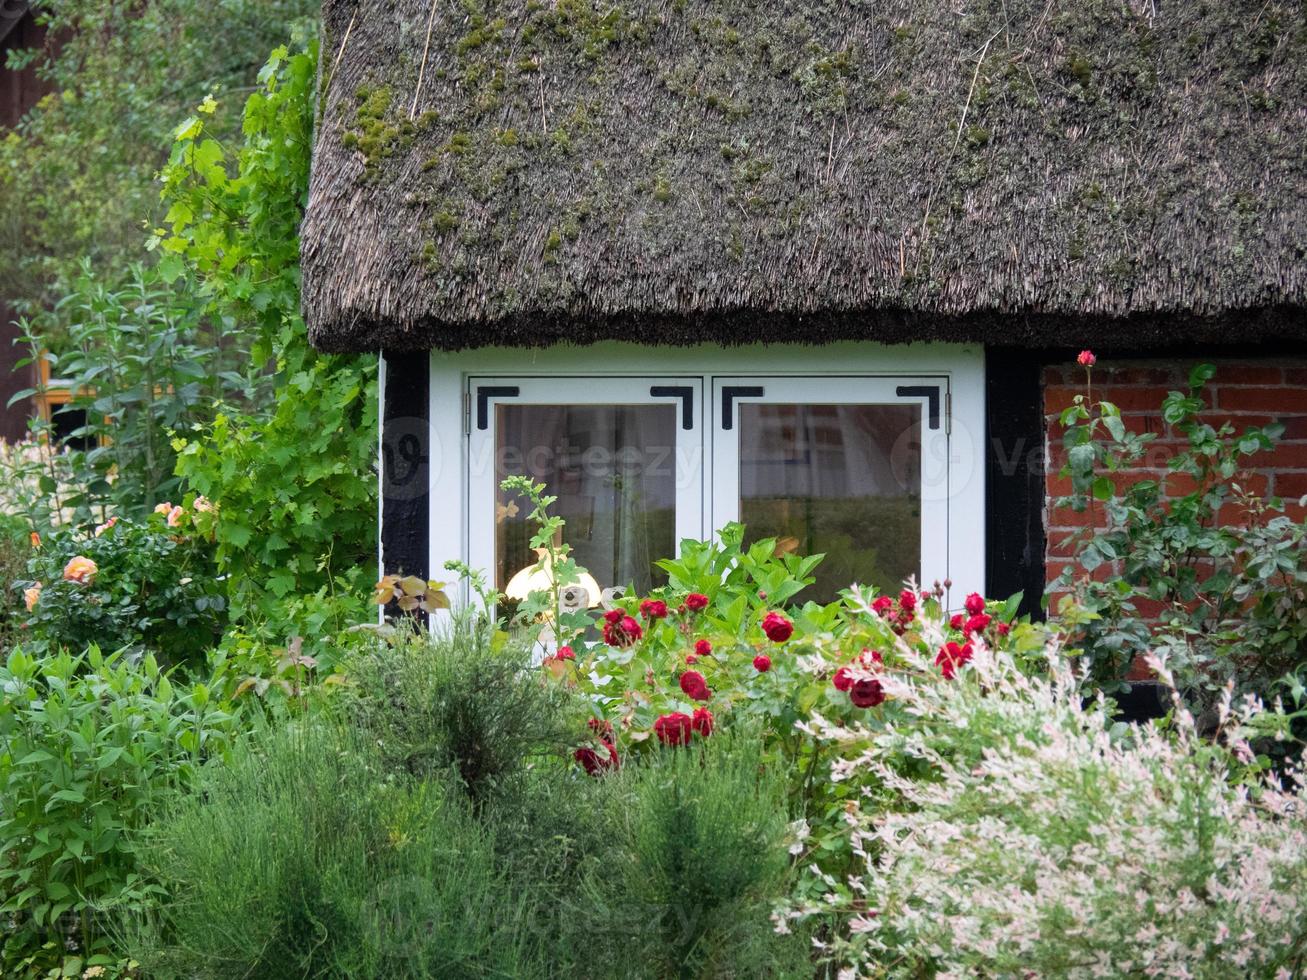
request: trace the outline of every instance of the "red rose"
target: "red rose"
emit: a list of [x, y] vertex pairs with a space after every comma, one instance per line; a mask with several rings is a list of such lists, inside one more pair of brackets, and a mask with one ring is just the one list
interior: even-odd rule
[[880, 652], [875, 650], [864, 649], [858, 660], [865, 666], [869, 666], [870, 664], [883, 665], [883, 658]]
[[601, 744], [605, 750], [605, 755], [601, 755], [589, 746], [579, 747], [574, 753], [575, 760], [580, 763], [589, 775], [597, 777], [607, 771], [620, 769], [620, 760], [614, 745], [608, 739], [604, 739]]
[[667, 604], [662, 600], [646, 599], [639, 604], [639, 610], [642, 615], [649, 619], [654, 619], [665, 618], [668, 614]]
[[590, 718], [587, 723], [590, 730], [601, 734], [605, 741], [609, 740], [613, 730], [611, 722], [605, 719], [595, 718]]
[[950, 620], [950, 627], [956, 630], [960, 630], [964, 628], [965, 622], [965, 614], [961, 613], [957, 613], [952, 616]]
[[711, 695], [703, 675], [697, 671], [686, 671], [680, 676], [679, 683], [680, 688], [686, 695], [695, 700], [708, 700]]
[[713, 732], [714, 720], [712, 713], [707, 708], [701, 707], [694, 711], [691, 724], [694, 731], [703, 737], [707, 737]]
[[1089, 350], [1082, 350], [1077, 357], [1077, 363], [1084, 367], [1092, 367], [1096, 362], [1096, 356]]
[[765, 655], [758, 655], [753, 660], [753, 665], [758, 672], [764, 673], [770, 670], [771, 666], [771, 661], [769, 657]]
[[855, 706], [862, 708], [874, 707], [884, 702], [885, 696], [880, 681], [875, 679], [863, 679], [853, 683], [850, 693], [850, 699]]
[[993, 619], [988, 614], [980, 613], [971, 617], [964, 626], [964, 633], [969, 634], [982, 632], [990, 623]]
[[688, 743], [692, 727], [692, 721], [691, 717], [681, 712], [674, 712], [659, 717], [654, 724], [654, 732], [659, 741], [666, 745], [677, 746]]
[[872, 606], [873, 610], [882, 616], [886, 616], [891, 610], [893, 605], [893, 599], [887, 596], [879, 596], [873, 601]]
[[707, 607], [709, 600], [706, 595], [698, 593], [691, 593], [685, 597], [685, 606], [690, 610], [696, 612], [701, 611]]
[[846, 692], [850, 690], [854, 683], [849, 666], [841, 666], [835, 673], [833, 679], [833, 684], [836, 689], [842, 692]]
[[765, 616], [762, 625], [763, 631], [772, 642], [779, 643], [786, 641], [793, 634], [793, 625], [781, 612], [771, 611]]
[[570, 660], [574, 661], [576, 659], [575, 654], [570, 646], [564, 645], [558, 649], [554, 656], [558, 660]]
[[985, 608], [985, 600], [980, 594], [973, 592], [966, 597], [964, 604], [966, 611], [973, 616], [982, 613]]
[[1009, 635], [1011, 625], [1005, 622], [1001, 622], [997, 625], [996, 630], [999, 636], [1005, 636]]
[[949, 641], [938, 653], [935, 659], [935, 664], [941, 667], [941, 673], [945, 679], [951, 679], [955, 676], [957, 668], [971, 659], [972, 655], [972, 648], [970, 643], [960, 645], [953, 641]]
[[698, 661], [698, 657], [694, 653], [690, 653], [686, 655], [686, 663], [690, 665], [696, 664]]
[[642, 628], [634, 618], [624, 614], [614, 619], [609, 613], [605, 618], [606, 622], [603, 628], [603, 635], [605, 642], [611, 646], [622, 647], [629, 647], [639, 640], [643, 634]]
[[619, 608], [609, 610], [605, 613], [603, 619], [610, 624], [615, 624], [620, 622], [625, 615], [625, 611]]
[[917, 597], [916, 593], [909, 589], [905, 589], [900, 592], [899, 603], [903, 610], [908, 611], [912, 610], [916, 607]]
[[704, 657], [711, 655], [712, 651], [712, 645], [707, 639], [699, 639], [695, 645], [695, 653], [697, 656]]

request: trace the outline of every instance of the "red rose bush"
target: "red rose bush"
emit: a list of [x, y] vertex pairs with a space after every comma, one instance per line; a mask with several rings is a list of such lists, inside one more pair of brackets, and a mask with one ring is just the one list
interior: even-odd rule
[[[771, 812], [788, 814], [789, 891], [772, 920], [778, 933], [805, 932], [843, 976], [1294, 976], [1307, 956], [1307, 905], [1298, 898], [1307, 875], [1307, 797], [1298, 776], [1302, 760], [1282, 755], [1278, 768], [1256, 756], [1251, 738], [1269, 732], [1292, 746], [1293, 726], [1306, 716], [1222, 702], [1217, 740], [1205, 740], [1182, 708], [1169, 727], [1130, 728], [1114, 719], [1103, 697], [1087, 697], [1077, 651], [1065, 651], [1061, 628], [1017, 617], [1020, 596], [1000, 602], [947, 582], [879, 589], [852, 586], [833, 602], [804, 601], [819, 559], [777, 551], [775, 540], [744, 544], [744, 528], [731, 524], [715, 542], [682, 542], [680, 557], [657, 562], [660, 584], [642, 594], [604, 598], [602, 607], [575, 619], [544, 620], [558, 652], [544, 661], [540, 683], [563, 685], [590, 720], [577, 722], [567, 771], [591, 790], [619, 792], [628, 779], [653, 772], [666, 800], [692, 800], [705, 789], [704, 769], [724, 746], [746, 744], [754, 751], [729, 799], [748, 798], [754, 778], [783, 774]], [[715, 861], [701, 854], [694, 873], [710, 875]]]

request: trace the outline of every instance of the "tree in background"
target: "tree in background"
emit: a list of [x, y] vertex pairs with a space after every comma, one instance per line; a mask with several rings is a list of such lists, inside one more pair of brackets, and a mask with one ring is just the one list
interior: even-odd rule
[[33, 111], [3, 148], [0, 208], [27, 207], [12, 288], [32, 314], [24, 325], [31, 347], [51, 347], [82, 389], [89, 444], [73, 474], [79, 489], [77, 524], [109, 513], [148, 514], [163, 498], [174, 505], [203, 494], [218, 508], [211, 529], [236, 628], [268, 639], [295, 630], [316, 633], [366, 617], [365, 597], [374, 576], [375, 516], [376, 360], [320, 356], [309, 347], [299, 311], [299, 227], [307, 195], [317, 58], [312, 5], [304, 0], [118, 3], [64, 0], [40, 8], [54, 35], [67, 39], [58, 51], [30, 53], [57, 91]]
[[[316, 32], [318, 2], [310, 0], [41, 0], [33, 8], [54, 41], [42, 49], [9, 51], [5, 69], [33, 66], [51, 91], [0, 143], [0, 212], [7, 227], [0, 231], [0, 295], [29, 316], [52, 308], [80, 272], [81, 259], [88, 258], [102, 279], [117, 280], [131, 262], [143, 259], [144, 233], [161, 211], [152, 178], [166, 159], [168, 133], [205, 92], [236, 94], [250, 91], [269, 50], [288, 39], [301, 46]], [[216, 113], [209, 131], [220, 138], [237, 135], [241, 116], [235, 99]]]

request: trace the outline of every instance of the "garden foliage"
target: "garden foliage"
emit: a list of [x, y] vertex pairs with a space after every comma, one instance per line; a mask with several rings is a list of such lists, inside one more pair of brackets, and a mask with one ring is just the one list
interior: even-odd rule
[[284, 598], [293, 594], [361, 595], [375, 551], [376, 359], [322, 356], [311, 350], [299, 312], [298, 228], [306, 198], [313, 131], [316, 42], [302, 53], [276, 49], [259, 76], [260, 88], [245, 101], [242, 146], [231, 152], [207, 132], [217, 108], [210, 99], [177, 130], [175, 146], [161, 176], [168, 213], [154, 240], [165, 277], [184, 276], [210, 318], [254, 325], [253, 364], [256, 369], [271, 358], [271, 408], [260, 412], [219, 411], [213, 421], [177, 436], [178, 472], [189, 488], [218, 502], [226, 515], [216, 529], [217, 561], [228, 577], [234, 614], [265, 626], [272, 637], [292, 627], [282, 616]]
[[56, 451], [42, 425], [32, 451], [9, 459], [18, 486], [38, 491], [19, 494], [21, 509], [40, 533], [54, 524], [144, 516], [161, 500], [176, 500], [182, 493], [203, 495], [223, 509], [225, 519], [212, 525], [214, 552], [236, 623], [247, 640], [279, 642], [328, 618], [334, 633], [363, 617], [362, 595], [375, 550], [376, 360], [320, 356], [309, 348], [299, 309], [298, 228], [307, 191], [313, 131], [316, 43], [297, 53], [278, 47], [258, 75], [258, 85], [243, 103], [240, 140], [229, 141], [227, 112], [210, 96], [175, 130], [172, 151], [160, 174], [165, 212], [148, 240], [158, 259], [116, 275], [83, 263], [56, 304], [62, 333], [56, 338], [47, 317], [24, 321], [33, 357], [51, 346], [53, 370], [67, 375], [74, 392], [73, 408], [87, 413], [75, 447]]
[[[148, 650], [163, 662], [201, 664], [207, 651], [220, 640], [226, 621], [226, 597], [215, 577], [211, 545], [205, 530], [213, 525], [214, 512], [164, 503], [145, 521], [112, 519], [93, 528], [61, 527], [30, 539], [26, 578], [18, 580], [13, 588], [22, 590], [26, 614], [21, 624], [28, 651], [66, 650], [77, 653], [94, 644], [108, 650], [126, 650], [137, 656]], [[210, 506], [200, 498], [201, 509]]]
[[[1215, 426], [1205, 419], [1204, 387], [1215, 369], [1205, 364], [1193, 368], [1188, 392], [1172, 391], [1161, 406], [1162, 419], [1184, 443], [1168, 460], [1164, 479], [1141, 478], [1128, 473], [1144, 454], [1154, 434], [1130, 432], [1112, 403], [1091, 401], [1092, 389], [1061, 414], [1074, 494], [1058, 504], [1101, 512], [1101, 526], [1088, 528], [1077, 541], [1077, 565], [1068, 566], [1054, 588], [1069, 591], [1075, 603], [1062, 612], [1078, 626], [1076, 641], [1096, 685], [1109, 690], [1120, 686], [1133, 659], [1150, 651], [1162, 653], [1185, 695], [1210, 726], [1215, 703], [1227, 686], [1267, 697], [1278, 679], [1303, 665], [1307, 648], [1307, 563], [1303, 559], [1307, 525], [1284, 514], [1282, 500], [1251, 493], [1246, 475], [1254, 456], [1271, 451], [1282, 428], [1277, 424], [1236, 431], [1228, 422]], [[1166, 483], [1178, 477], [1193, 487], [1182, 495], [1168, 495]], [[1095, 578], [1093, 573], [1107, 562], [1117, 562], [1120, 574]]]
[[1297, 976], [1307, 961], [1307, 910], [1301, 902], [1301, 884], [1307, 877], [1307, 792], [1298, 769], [1263, 779], [1254, 774], [1248, 737], [1258, 731], [1260, 706], [1251, 701], [1237, 710], [1222, 700], [1218, 741], [1200, 736], [1189, 713], [1178, 709], [1172, 726], [1114, 724], [1104, 698], [1085, 700], [1080, 679], [1067, 662], [1054, 660], [1051, 673], [1031, 676], [1004, 651], [979, 643], [965, 672], [946, 682], [905, 642], [896, 652], [913, 670], [887, 672], [881, 679], [894, 707], [886, 718], [853, 723], [816, 716], [804, 727], [840, 751], [830, 778], [853, 785], [881, 787], [881, 797], [851, 801], [846, 829], [858, 860], [857, 872], [841, 879], [811, 869], [823, 884], [823, 897], [794, 913], [837, 912], [849, 923], [836, 944], [837, 956], [859, 975], [898, 977], [1035, 975], [1064, 977], [1135, 976]]
[[[572, 761], [565, 720], [583, 717], [582, 698], [528, 668], [528, 649], [495, 633], [490, 624], [469, 616], [435, 639], [403, 634], [386, 639], [376, 651], [347, 659], [352, 691], [311, 702], [308, 713], [277, 727], [257, 730], [227, 766], [206, 771], [196, 791], [168, 805], [142, 839], [142, 860], [167, 897], [142, 929], [128, 929], [128, 951], [148, 969], [164, 975], [397, 977], [456, 976], [735, 976], [797, 976], [810, 969], [806, 940], [775, 935], [766, 917], [788, 874], [782, 773], [764, 770], [757, 738], [731, 738], [662, 756], [603, 780], [590, 780]], [[513, 716], [532, 708], [547, 712], [521, 720]], [[258, 860], [232, 861], [232, 854], [258, 855]]]
[[[228, 705], [215, 700], [204, 683], [170, 680], [149, 655], [137, 664], [120, 655], [104, 655], [93, 645], [85, 653], [36, 656], [15, 649], [0, 670], [0, 855], [0, 911], [10, 917], [4, 941], [4, 974], [17, 974], [22, 961], [57, 937], [71, 936], [73, 950], [83, 956], [105, 952], [114, 921], [152, 907], [159, 899], [158, 889], [137, 868], [135, 832], [144, 826], [165, 794], [191, 781], [207, 760], [222, 755], [236, 736], [236, 718]], [[70, 950], [61, 941], [43, 955], [57, 965]], [[40, 970], [41, 958], [27, 967]]]
[[[49, 340], [34, 320], [20, 321], [29, 356], [19, 362], [20, 369], [44, 356], [54, 377], [72, 394], [68, 404], [55, 410], [52, 422], [62, 425], [64, 415], [74, 420], [60, 464], [68, 473], [47, 473], [49, 451], [35, 454], [32, 469], [44, 497], [54, 497], [54, 507], [43, 511], [41, 498], [26, 505], [35, 527], [66, 511], [74, 520], [107, 519], [108, 513], [141, 518], [163, 500], [181, 497], [181, 484], [175, 474], [176, 455], [170, 442], [173, 431], [210, 417], [214, 403], [248, 403], [252, 388], [246, 367], [250, 352], [241, 335], [205, 319], [187, 292], [162, 280], [153, 266], [131, 265], [121, 281], [105, 281], [85, 262], [56, 308], [66, 331], [61, 354], [46, 350]], [[42, 441], [57, 442], [54, 426], [36, 422], [33, 433]], [[11, 403], [47, 389], [40, 386], [15, 393]]]
[[136, 957], [154, 975], [247, 978], [323, 977], [360, 978], [524, 976], [518, 902], [503, 886], [487, 831], [475, 821], [458, 791], [439, 780], [406, 781], [388, 773], [373, 745], [328, 722], [312, 720], [264, 732], [257, 742], [239, 750], [229, 765], [206, 772], [199, 793], [183, 797], [167, 809], [145, 837], [142, 860], [169, 895], [157, 908], [154, 921], [129, 939]]

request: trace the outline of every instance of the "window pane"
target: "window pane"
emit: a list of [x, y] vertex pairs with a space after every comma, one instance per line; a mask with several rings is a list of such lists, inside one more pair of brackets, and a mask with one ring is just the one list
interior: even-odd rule
[[895, 592], [905, 578], [919, 576], [921, 529], [921, 406], [913, 404], [865, 405], [813, 405], [747, 403], [739, 404], [740, 474], [740, 515], [749, 541], [778, 537], [778, 549], [805, 554], [826, 553], [815, 573], [817, 581], [799, 597], [826, 603], [853, 582]]
[[[653, 561], [675, 555], [676, 445], [678, 408], [675, 404], [554, 406], [501, 404], [496, 407], [496, 487], [507, 475], [526, 475], [546, 485], [548, 493], [559, 498], [551, 509], [567, 522], [563, 533], [576, 561], [594, 576], [601, 588], [632, 584], [641, 593], [665, 581], [665, 575], [653, 567]], [[524, 498], [496, 489], [496, 585], [502, 593], [512, 575], [537, 561], [529, 545], [533, 531], [527, 520], [529, 509]]]

